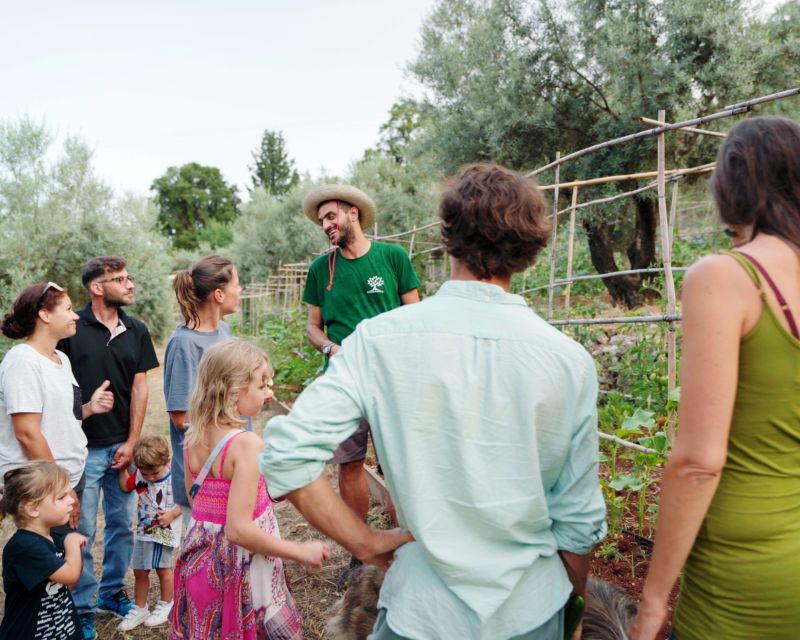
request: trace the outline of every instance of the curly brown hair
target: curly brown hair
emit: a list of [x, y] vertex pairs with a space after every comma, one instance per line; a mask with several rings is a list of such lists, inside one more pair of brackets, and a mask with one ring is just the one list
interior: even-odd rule
[[457, 175], [445, 181], [439, 208], [442, 225], [442, 240], [448, 254], [461, 262], [478, 278], [508, 277], [530, 266], [547, 243], [551, 225], [545, 213], [545, 200], [533, 181], [523, 175], [495, 164], [474, 164], [463, 167]]

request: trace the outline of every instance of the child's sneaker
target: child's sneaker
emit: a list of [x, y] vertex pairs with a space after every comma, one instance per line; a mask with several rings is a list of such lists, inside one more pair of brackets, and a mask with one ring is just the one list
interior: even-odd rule
[[84, 640], [95, 640], [97, 637], [94, 625], [94, 612], [86, 612], [78, 615]]
[[123, 619], [117, 628], [121, 631], [130, 631], [144, 622], [150, 617], [150, 611], [146, 606], [141, 608], [137, 606], [133, 606]]
[[97, 601], [97, 606], [99, 610], [110, 612], [116, 616], [124, 618], [133, 609], [134, 605], [122, 589], [115, 594], [109, 597], [104, 597], [98, 596]]
[[168, 602], [160, 601], [159, 599], [151, 615], [145, 620], [144, 625], [147, 627], [153, 627], [161, 625], [167, 622], [171, 610], [173, 605], [172, 601]]

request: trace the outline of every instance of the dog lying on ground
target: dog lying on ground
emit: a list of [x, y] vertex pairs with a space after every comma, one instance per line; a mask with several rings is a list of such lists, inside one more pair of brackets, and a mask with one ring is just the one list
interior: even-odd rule
[[[331, 617], [327, 626], [328, 637], [332, 640], [365, 640], [371, 632], [378, 613], [378, 597], [384, 574], [378, 567], [365, 565], [357, 570], [350, 578], [347, 590], [331, 609]], [[588, 581], [586, 609], [583, 619], [583, 640], [627, 640], [627, 630], [636, 613], [636, 606], [633, 600], [623, 591], [610, 583], [590, 577]]]

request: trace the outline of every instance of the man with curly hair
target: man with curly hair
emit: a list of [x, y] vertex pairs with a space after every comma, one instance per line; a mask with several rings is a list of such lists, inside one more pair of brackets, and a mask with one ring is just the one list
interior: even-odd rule
[[[521, 296], [510, 293], [512, 275], [529, 267], [547, 242], [550, 226], [541, 194], [530, 179], [496, 165], [469, 165], [445, 184], [439, 208], [443, 243], [452, 261], [452, 276], [433, 297], [360, 323], [326, 373], [298, 398], [290, 415], [270, 420], [261, 464], [273, 496], [287, 495], [309, 522], [366, 561], [386, 564], [394, 547], [398, 547], [382, 587], [373, 639], [434, 638], [554, 640], [565, 637], [565, 605], [571, 594], [584, 594], [591, 549], [605, 534], [605, 511], [598, 478], [597, 381], [593, 360], [583, 348], [536, 315]], [[367, 417], [403, 531], [372, 531], [344, 507], [321, 471], [330, 452], [357, 427], [361, 415]]]

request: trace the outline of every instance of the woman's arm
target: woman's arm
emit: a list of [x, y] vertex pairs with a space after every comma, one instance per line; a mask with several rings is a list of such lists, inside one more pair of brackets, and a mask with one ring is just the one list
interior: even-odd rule
[[630, 640], [649, 640], [655, 638], [666, 619], [668, 597], [690, 552], [718, 485], [727, 454], [728, 439], [738, 380], [739, 348], [748, 305], [752, 303], [752, 284], [741, 269], [729, 257], [713, 256], [698, 262], [687, 274], [683, 288], [683, 347], [679, 433], [664, 474], [655, 547], [637, 618], [631, 628]]
[[243, 433], [230, 445], [227, 458], [233, 467], [227, 513], [226, 535], [230, 541], [254, 553], [294, 560], [317, 567], [321, 565], [330, 552], [326, 544], [314, 541], [300, 544], [274, 537], [263, 531], [252, 520], [260, 474], [257, 458], [263, 447], [263, 440], [253, 433]]
[[16, 413], [11, 415], [15, 436], [25, 456], [30, 460], [44, 460], [55, 462], [52, 452], [47, 441], [44, 437], [41, 430], [41, 413]]

